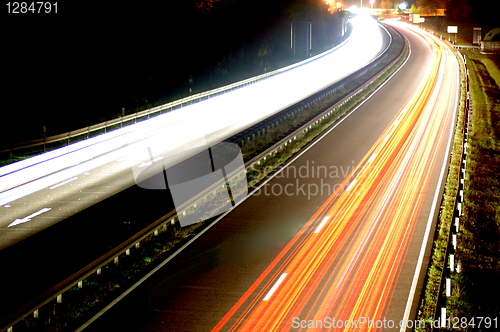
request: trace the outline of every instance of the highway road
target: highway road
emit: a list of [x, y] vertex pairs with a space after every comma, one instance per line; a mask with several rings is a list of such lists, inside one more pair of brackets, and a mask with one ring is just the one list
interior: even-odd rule
[[326, 53], [296, 68], [224, 94], [166, 113], [153, 119], [122, 128], [51, 152], [0, 168], [0, 251], [65, 219], [135, 184], [132, 172], [151, 159], [162, 158], [166, 168], [188, 157], [182, 154], [186, 151], [196, 151], [218, 143], [347, 76], [373, 60], [384, 48], [382, 32], [372, 19], [353, 20], [354, 28], [350, 39], [337, 49]]
[[442, 188], [442, 179], [446, 172], [459, 91], [458, 62], [444, 42], [415, 30], [397, 27], [410, 40], [411, 56], [398, 73], [351, 114], [276, 173], [247, 199], [141, 284], [86, 327], [84, 331], [254, 331], [327, 330], [333, 323], [340, 328], [355, 327], [359, 330], [406, 330], [398, 327], [401, 320], [413, 319], [428, 257]]

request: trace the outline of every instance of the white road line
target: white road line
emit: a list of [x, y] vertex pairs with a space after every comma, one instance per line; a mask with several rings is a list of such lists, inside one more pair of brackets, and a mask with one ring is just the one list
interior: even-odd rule
[[354, 185], [357, 181], [355, 178], [349, 185], [345, 191], [350, 191]]
[[74, 177], [65, 181], [55, 185], [51, 187], [50, 188], [50, 189], [54, 189], [64, 185], [73, 181], [77, 179], [78, 179], [78, 177]]
[[383, 141], [386, 142], [389, 140], [390, 136], [391, 135], [386, 135], [386, 136]]
[[329, 217], [330, 216], [325, 216], [320, 224], [317, 228], [314, 233], [318, 233], [326, 223], [328, 221]]
[[264, 301], [268, 301], [272, 296], [279, 286], [283, 281], [287, 275], [287, 273], [283, 273], [278, 280], [273, 286], [269, 292], [268, 292], [266, 296], [263, 300]]
[[377, 154], [374, 153], [374, 155], [373, 153], [367, 162], [369, 163], [374, 162], [372, 161], [376, 158]]

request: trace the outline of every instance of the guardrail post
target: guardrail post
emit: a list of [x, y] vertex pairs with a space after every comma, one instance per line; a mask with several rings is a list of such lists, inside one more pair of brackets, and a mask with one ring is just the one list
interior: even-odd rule
[[445, 328], [446, 326], [446, 308], [444, 307], [441, 308], [440, 326], [440, 327]]
[[96, 270], [96, 274], [100, 276], [101, 274], [101, 268], [99, 268]]
[[36, 308], [33, 312], [33, 317], [35, 318], [39, 318], [39, 310], [37, 309]]
[[78, 288], [81, 288], [79, 289], [83, 288], [83, 280], [82, 280], [78, 282]]
[[56, 299], [56, 301], [59, 305], [60, 304], [62, 303], [62, 294], [59, 294]]
[[114, 264], [117, 265], [118, 265], [119, 261], [119, 257], [117, 255], [114, 259]]

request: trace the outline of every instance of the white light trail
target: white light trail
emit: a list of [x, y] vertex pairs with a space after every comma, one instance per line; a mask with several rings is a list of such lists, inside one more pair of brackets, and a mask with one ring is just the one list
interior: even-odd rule
[[[154, 147], [155, 156], [170, 156], [200, 145], [218, 143], [281, 110], [309, 96], [361, 68], [374, 59], [383, 48], [383, 41], [381, 33], [374, 20], [357, 18], [353, 22], [353, 30], [350, 39], [341, 47], [296, 68], [212, 98], [158, 116], [151, 120], [141, 122], [16, 163], [0, 168], [0, 205], [4, 205], [42, 189], [52, 187], [61, 182], [79, 175], [101, 165], [115, 161], [126, 156], [138, 166], [151, 161], [145, 152], [147, 147]], [[103, 157], [113, 151], [114, 159]], [[122, 167], [131, 167], [128, 163]], [[118, 172], [119, 165], [114, 166]]]

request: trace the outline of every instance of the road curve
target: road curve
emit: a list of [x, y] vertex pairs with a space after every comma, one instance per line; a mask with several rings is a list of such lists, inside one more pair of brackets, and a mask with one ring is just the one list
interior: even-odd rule
[[393, 321], [396, 326], [384, 326], [389, 330], [394, 330], [401, 319], [412, 319], [415, 315], [414, 296], [423, 277], [420, 271], [428, 254], [429, 238], [442, 185], [441, 181], [447, 161], [458, 96], [458, 67], [454, 55], [440, 40], [403, 28], [399, 28], [410, 42], [412, 53], [404, 67], [372, 97], [319, 141], [291, 162], [244, 202], [133, 291], [87, 327], [85, 331], [116, 329], [123, 331], [285, 331], [312, 328], [326, 330], [333, 320], [357, 325], [360, 330], [371, 330]]

